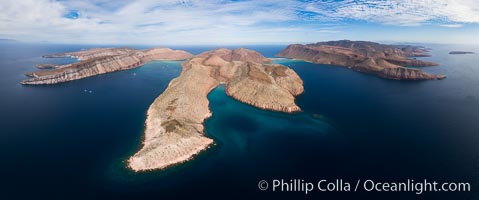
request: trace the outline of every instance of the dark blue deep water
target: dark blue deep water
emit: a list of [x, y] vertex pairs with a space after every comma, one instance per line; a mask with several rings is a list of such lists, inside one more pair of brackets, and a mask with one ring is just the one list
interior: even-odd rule
[[[153, 101], [181, 71], [180, 62], [166, 61], [155, 61], [138, 68], [50, 86], [23, 86], [18, 83], [25, 78], [24, 73], [34, 70], [37, 63], [67, 63], [75, 61], [67, 58], [49, 59], [40, 57], [45, 54], [79, 50], [93, 46], [9, 43], [0, 46], [0, 199], [167, 199], [190, 198], [211, 199], [254, 198], [261, 199], [276, 198], [295, 199], [328, 197], [354, 199], [479, 199], [479, 54], [450, 56], [447, 51], [456, 50], [479, 51], [479, 46], [459, 46], [429, 45], [433, 56], [423, 59], [438, 62], [442, 66], [423, 68], [427, 72], [447, 74], [448, 79], [437, 81], [403, 82], [383, 79], [328, 65], [318, 65], [300, 61], [280, 59], [274, 61], [294, 68], [304, 81], [305, 93], [296, 100], [303, 112], [291, 115], [260, 110], [240, 103], [226, 96], [222, 86], [214, 90], [208, 95], [213, 116], [206, 123], [207, 135], [215, 139], [216, 145], [191, 161], [164, 171], [135, 174], [125, 168], [124, 160], [134, 153], [140, 145], [146, 110]], [[397, 182], [409, 179], [445, 182], [470, 182], [472, 192], [429, 192], [419, 195], [409, 192], [372, 193], [368, 192], [313, 192], [307, 195], [301, 192], [260, 191], [257, 187], [258, 180], [270, 180], [275, 179], [302, 179], [310, 181], [343, 179], [354, 183], [358, 179], [369, 179], [386, 182]], [[285, 46], [246, 46], [272, 57]], [[174, 47], [197, 53], [214, 48], [206, 47]]]

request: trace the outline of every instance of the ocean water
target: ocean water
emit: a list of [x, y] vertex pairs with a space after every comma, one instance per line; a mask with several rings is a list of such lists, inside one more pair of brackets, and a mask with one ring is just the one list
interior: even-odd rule
[[[34, 70], [37, 63], [70, 63], [73, 59], [45, 59], [42, 55], [94, 47], [85, 45], [17, 44], [0, 44], [0, 199], [30, 199], [34, 198], [61, 199], [153, 199], [206, 198], [210, 199], [261, 198], [297, 199], [301, 198], [408, 199], [477, 199], [479, 179], [479, 78], [479, 55], [448, 55], [450, 50], [466, 50], [479, 52], [479, 46], [426, 45], [432, 49], [432, 57], [420, 59], [438, 62], [442, 66], [422, 68], [426, 72], [448, 74], [448, 79], [437, 81], [405, 82], [382, 79], [335, 66], [314, 64], [297, 60], [279, 59], [274, 62], [292, 67], [304, 80], [305, 93], [296, 99], [303, 112], [292, 114], [264, 111], [238, 102], [225, 95], [223, 85], [217, 88], [208, 95], [213, 116], [205, 122], [206, 134], [215, 140], [215, 145], [191, 161], [163, 171], [135, 173], [125, 168], [125, 162], [140, 146], [146, 110], [153, 101], [181, 71], [180, 62], [170, 61], [155, 61], [138, 68], [50, 86], [23, 86], [18, 83], [25, 78], [24, 73]], [[419, 195], [409, 192], [313, 192], [307, 195], [302, 192], [262, 191], [258, 189], [258, 180], [299, 179], [310, 181], [343, 179], [352, 182], [361, 179], [389, 182], [426, 179], [441, 182], [469, 182], [472, 186], [472, 192], [429, 192]], [[271, 58], [285, 46], [246, 46]], [[211, 46], [193, 47], [178, 47], [196, 54], [216, 47]]]

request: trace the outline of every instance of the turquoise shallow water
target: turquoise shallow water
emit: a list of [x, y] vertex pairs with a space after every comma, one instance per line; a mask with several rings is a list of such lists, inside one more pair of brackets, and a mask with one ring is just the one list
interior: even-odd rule
[[[312, 137], [327, 140], [335, 131], [334, 127], [322, 120], [314, 117], [310, 114], [305, 112], [293, 114], [288, 114], [261, 110], [239, 102], [227, 96], [223, 85], [212, 91], [208, 97], [210, 101], [213, 116], [205, 122], [205, 126], [207, 131], [207, 135], [215, 140], [217, 151], [216, 159], [220, 159], [224, 161], [230, 160], [227, 165], [236, 165], [247, 166], [254, 169], [255, 163], [249, 164], [243, 162], [264, 152], [266, 156], [271, 153], [266, 146], [272, 141], [279, 139], [281, 140], [290, 138], [290, 133], [295, 133], [295, 137], [302, 138]], [[280, 156], [278, 152], [270, 156]], [[251, 173], [256, 172], [252, 169]], [[288, 148], [288, 145], [283, 148]]]
[[[180, 199], [206, 197], [211, 199], [248, 198], [264, 198], [293, 199], [304, 198], [304, 193], [276, 193], [257, 190], [258, 180], [287, 179], [299, 178], [312, 181], [341, 178], [352, 181], [366, 178], [385, 181], [400, 181], [408, 178], [471, 182], [474, 188], [478, 185], [479, 153], [479, 123], [479, 90], [478, 67], [479, 59], [477, 55], [448, 55], [449, 50], [470, 50], [479, 52], [479, 48], [472, 46], [451, 46], [431, 45], [433, 57], [423, 59], [441, 63], [440, 67], [423, 68], [428, 72], [448, 74], [448, 78], [440, 81], [404, 82], [387, 80], [328, 65], [318, 65], [300, 61], [280, 59], [274, 62], [292, 67], [304, 80], [305, 93], [297, 97], [297, 103], [304, 111], [293, 115], [256, 109], [226, 96], [223, 87], [216, 88], [208, 96], [213, 116], [205, 122], [206, 132], [217, 144], [191, 161], [166, 170], [136, 174], [125, 168], [124, 160], [134, 153], [140, 145], [146, 110], [153, 101], [181, 71], [180, 62], [156, 61], [136, 69], [98, 76], [53, 86], [24, 86], [17, 84], [24, 78], [23, 73], [34, 70], [33, 64], [52, 62], [40, 56], [45, 54], [82, 49], [89, 46], [9, 44], [0, 46], [0, 127], [0, 153], [1, 199], [30, 199], [34, 198], [65, 199], [98, 199], [102, 198], [131, 199]], [[308, 193], [309, 198], [389, 199], [477, 199], [477, 190], [467, 193], [429, 193], [419, 196], [412, 193]], [[250, 46], [271, 58], [282, 46]], [[197, 53], [214, 47], [181, 47]], [[73, 62], [67, 59], [54, 62]]]

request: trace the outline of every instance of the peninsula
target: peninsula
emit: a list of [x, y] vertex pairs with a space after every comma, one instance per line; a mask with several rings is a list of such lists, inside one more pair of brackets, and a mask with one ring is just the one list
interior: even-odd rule
[[40, 84], [53, 84], [80, 79], [96, 75], [135, 68], [143, 65], [152, 60], [184, 60], [193, 57], [193, 55], [187, 52], [180, 50], [174, 50], [167, 48], [155, 48], [144, 50], [137, 50], [129, 48], [96, 48], [75, 52], [62, 53], [44, 56], [48, 58], [61, 57], [68, 57], [77, 58], [80, 62], [58, 66], [41, 64], [37, 65], [37, 68], [45, 69], [46, 68], [54, 68], [51, 70], [45, 70], [27, 73], [30, 78], [22, 81], [21, 84], [29, 85]]
[[142, 148], [128, 159], [128, 166], [135, 171], [161, 169], [188, 160], [212, 144], [213, 140], [205, 136], [203, 123], [211, 114], [207, 97], [208, 93], [220, 84], [226, 84], [226, 94], [241, 102], [263, 109], [289, 113], [301, 110], [295, 103], [295, 97], [303, 92], [303, 81], [293, 70], [283, 65], [275, 64], [256, 51], [241, 48], [233, 50], [222, 48], [202, 53], [195, 57], [191, 54], [184, 51], [161, 48], [156, 48], [145, 50], [136, 50], [128, 48], [97, 48], [83, 51], [56, 54], [44, 56], [49, 58], [69, 56], [81, 60], [76, 63], [58, 66], [42, 64], [36, 66], [40, 68], [55, 68], [51, 70], [44, 70], [27, 74], [31, 78], [20, 82], [24, 84], [54, 84], [83, 78], [96, 75], [138, 67], [152, 60], [164, 59], [173, 60], [187, 60], [182, 63], [182, 71], [179, 77], [172, 80], [165, 91], [155, 100], [148, 110], [145, 125], [145, 133]]
[[298, 44], [292, 44], [280, 52], [277, 56], [286, 58], [299, 59], [319, 64], [329, 64], [348, 68], [360, 72], [375, 75], [382, 78], [398, 80], [435, 80], [447, 78], [445, 75], [439, 75], [429, 74], [419, 69], [409, 68], [408, 66], [424, 67], [425, 66], [437, 66], [438, 64], [431, 62], [427, 62], [409, 58], [407, 57], [422, 57], [429, 56], [426, 49], [422, 47], [406, 45], [386, 45], [372, 42], [362, 41], [357, 41], [342, 40], [338, 41], [320, 42], [317, 43], [304, 45]]
[[179, 77], [172, 80], [167, 88], [153, 103], [148, 110], [145, 125], [145, 133], [142, 148], [128, 160], [129, 167], [135, 171], [161, 169], [188, 160], [212, 144], [213, 140], [205, 136], [203, 123], [205, 119], [211, 116], [207, 94], [220, 84], [226, 84], [226, 93], [233, 98], [250, 105], [263, 109], [290, 113], [301, 110], [294, 102], [296, 96], [304, 92], [302, 79], [291, 69], [283, 65], [271, 64], [271, 60], [264, 57], [258, 52], [242, 48], [233, 50], [221, 48], [203, 53], [182, 63], [182, 71]]

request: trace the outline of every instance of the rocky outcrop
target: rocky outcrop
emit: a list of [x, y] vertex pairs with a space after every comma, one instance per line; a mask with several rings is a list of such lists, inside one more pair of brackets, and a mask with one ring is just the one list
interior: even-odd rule
[[271, 60], [267, 59], [257, 52], [246, 49], [239, 49], [231, 50], [223, 48], [205, 52], [183, 63], [181, 75], [171, 81], [168, 87], [153, 103], [148, 110], [148, 114], [145, 126], [145, 135], [142, 148], [128, 160], [129, 167], [136, 171], [162, 169], [171, 165], [183, 162], [191, 158], [214, 142], [205, 136], [203, 123], [211, 114], [208, 105], [207, 94], [220, 84], [225, 84], [227, 94], [240, 101], [259, 108], [289, 113], [301, 110], [294, 102], [296, 95], [303, 93], [303, 82], [294, 71], [284, 66], [276, 64], [270, 64]]
[[314, 63], [335, 65], [349, 68], [353, 70], [378, 76], [383, 78], [399, 80], [423, 80], [442, 79], [447, 77], [444, 75], [435, 75], [426, 73], [421, 70], [407, 67], [408, 66], [436, 66], [439, 64], [407, 58], [412, 56], [417, 57], [429, 56], [425, 48], [406, 45], [397, 46], [391, 45], [385, 45], [372, 42], [358, 41], [341, 40], [337, 41], [322, 42], [306, 45], [296, 44], [290, 45], [278, 54], [277, 56], [296, 59], [306, 60]]
[[474, 54], [474, 52], [466, 51], [453, 51], [449, 52], [449, 54]]
[[304, 91], [302, 84], [304, 84], [297, 74], [292, 70], [284, 66], [275, 64], [265, 65], [252, 62], [248, 62], [240, 65], [234, 65], [238, 68], [235, 69], [234, 76], [228, 80], [226, 88], [226, 94], [244, 103], [263, 109], [291, 113], [291, 112], [300, 111], [300, 108], [294, 103], [295, 97]]
[[167, 48], [155, 48], [144, 50], [136, 50], [128, 48], [95, 48], [95, 49], [51, 55], [45, 57], [61, 57], [68, 56], [79, 59], [80, 61], [76, 63], [58, 66], [52, 70], [32, 72], [26, 74], [27, 76], [32, 77], [21, 82], [23, 84], [53, 84], [75, 80], [101, 74], [130, 69], [138, 67], [143, 65], [150, 61], [163, 59], [170, 60], [184, 60], [193, 57], [193, 55], [187, 52], [179, 50], [174, 50]]

